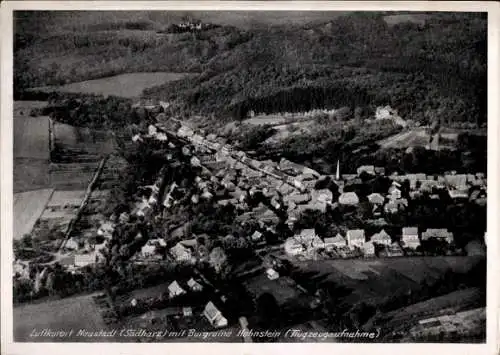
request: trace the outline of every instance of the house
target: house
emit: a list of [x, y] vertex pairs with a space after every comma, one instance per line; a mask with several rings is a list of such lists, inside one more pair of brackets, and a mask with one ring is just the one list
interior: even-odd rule
[[386, 245], [390, 245], [392, 242], [392, 240], [389, 234], [383, 229], [378, 233], [374, 234], [371, 238], [370, 241], [377, 244]]
[[183, 307], [182, 310], [183, 316], [186, 317], [190, 317], [194, 314], [193, 313], [192, 307]]
[[332, 204], [333, 196], [332, 192], [328, 189], [322, 189], [318, 190], [314, 190], [311, 192], [312, 198], [313, 201], [317, 201], [330, 204], [331, 202]]
[[323, 248], [324, 244], [322, 240], [316, 234], [314, 229], [303, 229], [299, 235], [294, 237], [298, 240], [298, 241], [305, 245], [308, 249], [310, 248], [314, 249]]
[[141, 249], [141, 256], [145, 258], [155, 255], [156, 251], [156, 247], [154, 244], [147, 242]]
[[358, 176], [362, 174], [364, 172], [369, 173], [367, 174], [375, 175], [375, 167], [372, 165], [365, 165], [357, 168], [357, 174]]
[[348, 193], [343, 193], [339, 196], [338, 200], [339, 204], [346, 205], [355, 205], [359, 204], [359, 199], [356, 193], [354, 192], [346, 192]]
[[377, 193], [373, 193], [367, 196], [368, 200], [371, 204], [378, 205], [383, 205], [385, 199], [381, 194]]
[[384, 207], [384, 209], [385, 213], [392, 214], [396, 213], [399, 211], [398, 204], [397, 204], [394, 202], [388, 202]]
[[400, 246], [397, 242], [394, 242], [387, 247], [387, 256], [392, 257], [403, 256], [404, 254], [404, 253]]
[[262, 233], [258, 231], [255, 231], [251, 236], [251, 240], [254, 241], [259, 241], [262, 237]]
[[79, 248], [79, 243], [72, 237], [68, 239], [64, 245], [64, 248], [70, 250], [78, 250]]
[[446, 185], [447, 185], [456, 189], [465, 189], [467, 186], [467, 175], [465, 174], [446, 174], [444, 177]]
[[203, 314], [213, 327], [219, 328], [224, 327], [228, 325], [228, 321], [227, 320], [211, 301], [206, 304]]
[[203, 286], [195, 280], [192, 278], [189, 280], [188, 280], [187, 284], [190, 289], [195, 292], [198, 292], [203, 290]]
[[331, 250], [334, 248], [343, 247], [347, 245], [346, 239], [339, 233], [334, 237], [324, 239], [324, 246], [326, 250]]
[[201, 165], [201, 162], [199, 158], [195, 156], [193, 156], [190, 161], [191, 165], [195, 167], [197, 167]]
[[400, 189], [396, 186], [395, 185], [391, 185], [388, 191], [389, 196], [388, 197], [393, 200], [402, 198], [401, 197], [401, 193], [402, 194]]
[[174, 258], [177, 262], [190, 262], [192, 259], [192, 251], [188, 248], [181, 242], [178, 242], [175, 246], [170, 249], [170, 253]]
[[444, 240], [448, 243], [452, 243], [454, 239], [453, 238], [453, 234], [446, 229], [427, 229], [426, 231], [422, 233], [422, 241], [427, 240], [431, 238], [435, 238], [439, 239]]
[[275, 269], [270, 268], [266, 270], [266, 274], [267, 276], [270, 280], [274, 280], [279, 278], [279, 273], [274, 270]]
[[285, 202], [291, 203], [292, 202], [295, 204], [303, 204], [309, 202], [311, 198], [311, 195], [306, 193], [302, 193], [304, 194], [297, 194], [289, 195], [285, 196]]
[[292, 256], [302, 254], [305, 250], [305, 249], [302, 243], [294, 237], [290, 237], [285, 241], [284, 246], [285, 253]]
[[466, 188], [464, 189], [451, 189], [448, 191], [450, 198], [455, 199], [467, 199], [469, 198], [468, 189]]
[[375, 249], [373, 241], [369, 241], [364, 243], [363, 243], [361, 247], [363, 254], [366, 257], [371, 257], [375, 255]]
[[94, 253], [90, 253], [88, 254], [78, 254], [74, 255], [74, 266], [77, 267], [84, 267], [86, 266], [95, 264], [97, 261], [97, 255]]
[[185, 290], [181, 288], [177, 281], [173, 281], [168, 287], [169, 295], [170, 298], [172, 298], [185, 294], [186, 292]]
[[355, 246], [360, 247], [365, 243], [365, 231], [361, 229], [357, 229], [353, 230], [348, 230], [346, 235], [347, 245], [353, 247]]
[[409, 247], [407, 248], [415, 249], [420, 246], [420, 242], [418, 234], [418, 228], [416, 227], [404, 227], [402, 230], [402, 234], [401, 241], [404, 247]]

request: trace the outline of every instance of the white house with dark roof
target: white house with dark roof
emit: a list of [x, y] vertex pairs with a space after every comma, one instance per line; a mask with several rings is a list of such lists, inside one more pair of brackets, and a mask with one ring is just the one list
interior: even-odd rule
[[416, 249], [419, 245], [420, 247], [420, 242], [418, 232], [418, 228], [416, 227], [404, 227], [402, 230], [402, 234], [401, 241], [404, 247], [409, 247], [407, 248]]
[[354, 230], [348, 230], [346, 235], [347, 245], [350, 246], [355, 247], [353, 246], [361, 247], [365, 242], [365, 231], [361, 229], [356, 229]]

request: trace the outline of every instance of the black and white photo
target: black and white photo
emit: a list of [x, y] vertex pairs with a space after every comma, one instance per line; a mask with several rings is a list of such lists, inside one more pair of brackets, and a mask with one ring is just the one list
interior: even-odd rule
[[11, 243], [12, 340], [23, 343], [487, 343], [487, 251], [490, 246], [487, 230], [489, 164], [488, 127], [494, 117], [488, 117], [489, 23], [488, 11], [399, 11], [143, 10], [98, 10], [13, 10], [12, 125], [12, 228]]

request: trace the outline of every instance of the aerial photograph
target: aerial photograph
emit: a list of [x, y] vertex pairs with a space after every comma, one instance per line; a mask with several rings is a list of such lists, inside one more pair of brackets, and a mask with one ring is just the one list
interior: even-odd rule
[[487, 101], [487, 59], [488, 15], [484, 12], [290, 11], [18, 11], [13, 11], [13, 242], [12, 247], [13, 335], [14, 342], [250, 343], [486, 343]]

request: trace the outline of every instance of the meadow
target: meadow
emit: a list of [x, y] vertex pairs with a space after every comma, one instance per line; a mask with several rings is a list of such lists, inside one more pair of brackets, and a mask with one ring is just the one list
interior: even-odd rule
[[13, 237], [17, 240], [22, 238], [24, 234], [30, 233], [36, 222], [43, 212], [54, 191], [53, 189], [39, 189], [41, 190], [36, 190], [14, 194], [13, 217], [14, 215], [13, 226]]
[[[100, 315], [100, 311], [90, 295], [80, 296], [34, 304], [29, 304], [13, 308], [13, 320], [14, 341], [21, 342], [52, 342], [56, 341], [69, 342], [97, 342], [113, 341], [112, 339], [100, 337], [95, 338], [85, 337], [76, 337], [75, 334], [80, 329], [85, 329], [91, 331], [106, 330], [106, 326]], [[31, 332], [35, 329], [39, 331], [43, 329], [60, 330], [68, 331], [73, 330], [73, 337], [56, 338], [44, 337], [30, 337]]]
[[170, 81], [175, 81], [183, 78], [187, 75], [183, 73], [159, 72], [138, 72], [134, 73], [129, 73], [106, 77], [97, 79], [71, 83], [59, 86], [49, 86], [34, 88], [33, 91], [54, 92], [63, 92], [74, 93], [91, 94], [107, 96], [116, 96], [128, 98], [136, 98], [140, 97], [144, 89], [160, 85]]
[[299, 282], [311, 286], [330, 283], [342, 285], [354, 291], [345, 298], [351, 304], [361, 301], [376, 303], [391, 295], [420, 290], [424, 281], [430, 284], [439, 279], [448, 271], [461, 274], [469, 271], [479, 263], [480, 258], [470, 257], [451, 256], [438, 258], [432, 257], [390, 258], [370, 260], [360, 259], [354, 259], [348, 260], [344, 259], [316, 261], [292, 261], [295, 267], [292, 277]]
[[25, 158], [49, 160], [50, 158], [49, 133], [49, 118], [44, 116], [42, 117], [19, 117], [14, 120], [14, 158]]

